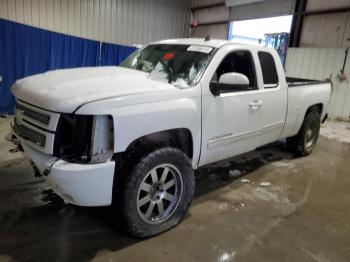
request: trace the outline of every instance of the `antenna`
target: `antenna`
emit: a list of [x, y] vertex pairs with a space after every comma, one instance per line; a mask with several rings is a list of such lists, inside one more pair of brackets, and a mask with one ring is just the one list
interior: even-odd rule
[[205, 37], [204, 41], [209, 41], [210, 39], [210, 35], [209, 34]]

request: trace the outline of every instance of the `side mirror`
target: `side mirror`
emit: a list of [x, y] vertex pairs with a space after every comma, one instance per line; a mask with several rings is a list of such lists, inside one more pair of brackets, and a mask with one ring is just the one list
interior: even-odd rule
[[214, 96], [218, 96], [222, 93], [238, 91], [244, 91], [249, 89], [249, 80], [244, 74], [231, 72], [232, 73], [226, 73], [221, 75], [219, 79], [219, 81], [211, 81], [209, 87]]
[[232, 72], [233, 73], [226, 73], [221, 75], [219, 81], [219, 83], [225, 84], [236, 85], [242, 85], [249, 86], [249, 80], [245, 75], [240, 73], [236, 73]]

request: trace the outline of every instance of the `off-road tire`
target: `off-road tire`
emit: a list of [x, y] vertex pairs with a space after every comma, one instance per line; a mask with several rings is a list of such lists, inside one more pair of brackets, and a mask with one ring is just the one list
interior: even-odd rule
[[[320, 126], [320, 114], [316, 111], [310, 111], [305, 117], [302, 125], [297, 135], [293, 137], [287, 138], [287, 148], [291, 150], [294, 153], [300, 156], [306, 156], [312, 153], [316, 145], [319, 136]], [[310, 132], [313, 134], [312, 138], [309, 137]], [[309, 138], [313, 141], [307, 139]]]
[[[120, 214], [122, 217], [121, 221], [123, 229], [131, 236], [141, 238], [151, 237], [166, 231], [176, 226], [182, 221], [186, 214], [193, 198], [195, 187], [195, 183], [194, 172], [192, 168], [190, 159], [181, 151], [178, 149], [168, 147], [159, 149], [147, 155], [130, 168], [129, 174], [124, 174], [124, 179], [122, 179], [122, 185], [115, 188], [121, 190], [118, 195], [120, 199], [116, 199], [119, 206]], [[175, 167], [178, 170], [182, 180], [182, 193], [178, 200], [177, 205], [165, 220], [154, 224], [145, 222], [142, 217], [138, 208], [139, 191], [141, 184], [152, 169], [162, 164], [168, 164]]]

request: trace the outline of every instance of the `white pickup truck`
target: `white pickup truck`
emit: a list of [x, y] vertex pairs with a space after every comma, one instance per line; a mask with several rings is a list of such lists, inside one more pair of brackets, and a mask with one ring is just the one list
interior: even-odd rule
[[287, 146], [299, 155], [308, 155], [314, 149], [319, 133], [320, 124], [327, 117], [331, 88], [330, 83], [300, 79], [286, 79], [278, 54], [273, 50], [260, 47], [234, 44], [228, 41], [195, 39], [175, 39], [152, 43], [134, 52], [120, 66], [58, 70], [25, 78], [16, 82], [12, 89], [16, 99], [15, 117], [12, 126], [14, 138], [34, 165], [37, 172], [41, 174], [56, 193], [67, 202], [82, 206], [104, 206], [114, 204], [128, 234], [140, 237], [156, 235], [173, 227], [181, 221], [189, 208], [195, 189], [194, 169], [227, 158], [253, 150], [258, 147], [282, 138], [287, 138]]

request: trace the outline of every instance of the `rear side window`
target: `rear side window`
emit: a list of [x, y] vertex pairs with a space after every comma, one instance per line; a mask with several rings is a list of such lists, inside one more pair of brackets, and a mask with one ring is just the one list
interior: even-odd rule
[[262, 71], [264, 86], [264, 88], [274, 88], [278, 86], [278, 76], [273, 56], [270, 53], [266, 52], [259, 52], [258, 55]]

